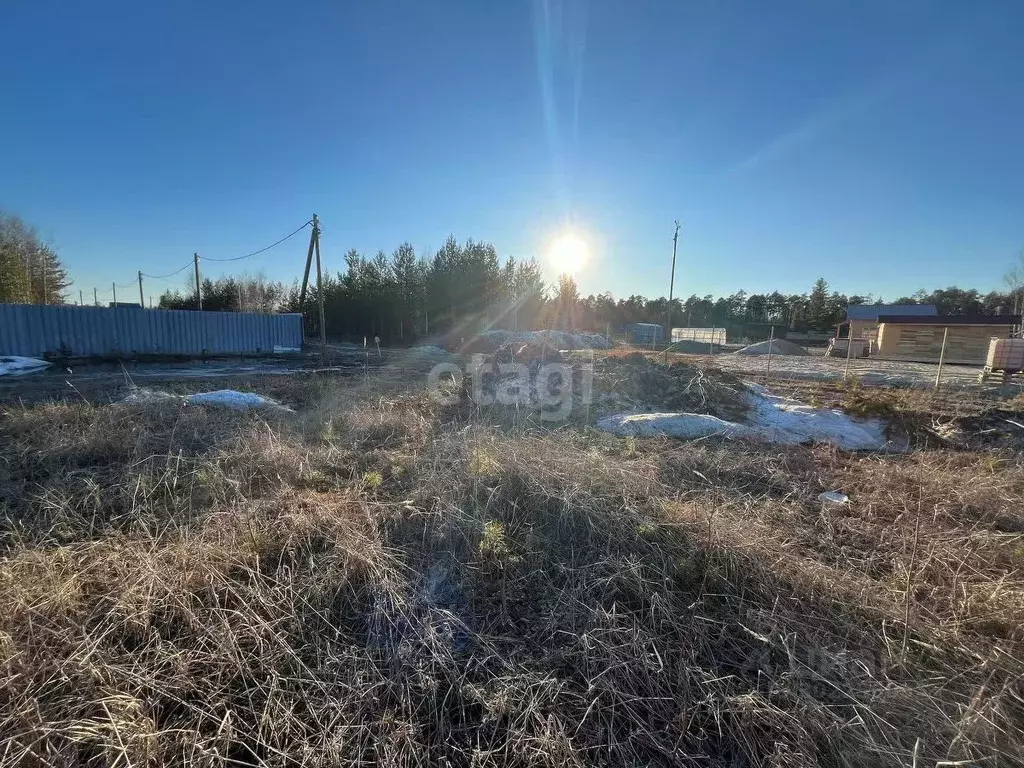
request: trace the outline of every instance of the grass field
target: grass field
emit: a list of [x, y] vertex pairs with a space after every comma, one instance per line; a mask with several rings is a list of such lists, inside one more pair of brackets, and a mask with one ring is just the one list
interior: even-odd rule
[[[441, 406], [418, 381], [382, 370], [367, 378], [284, 377], [248, 382], [296, 409], [243, 412], [165, 403], [11, 402], [0, 410], [0, 735], [0, 765], [181, 765], [650, 766], [1024, 766], [1024, 462], [1014, 435], [1019, 403], [934, 399], [925, 393], [802, 386], [801, 397], [891, 419], [912, 433], [914, 449], [906, 454], [850, 454], [826, 445], [786, 447], [743, 441], [618, 438], [593, 430], [591, 413], [560, 425], [460, 402]], [[820, 492], [848, 493], [848, 505], [822, 503]], [[734, 381], [707, 371], [708, 392]]]

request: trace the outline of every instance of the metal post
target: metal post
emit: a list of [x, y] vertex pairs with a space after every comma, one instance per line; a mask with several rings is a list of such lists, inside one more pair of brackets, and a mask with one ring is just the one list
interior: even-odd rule
[[[767, 364], [765, 378], [766, 376], [766, 384], [770, 377], [770, 370], [774, 338], [774, 325], [772, 325], [770, 329], [769, 347], [768, 349]], [[711, 343], [713, 346], [713, 341]]]
[[937, 390], [940, 386], [942, 370], [944, 361], [944, 356], [948, 335], [948, 326], [944, 328], [942, 346], [940, 351], [940, 355], [934, 387]]
[[197, 309], [202, 312], [202, 303], [199, 264], [199, 254], [194, 252], [194, 269], [196, 288]]
[[143, 283], [141, 270], [139, 270], [138, 273], [139, 294], [140, 300], [140, 308], [145, 309], [145, 303], [143, 289]]
[[668, 302], [666, 328], [665, 332], [667, 336], [664, 361], [667, 363], [668, 359], [668, 349], [672, 342], [672, 332], [671, 328], [672, 314], [672, 306], [674, 287], [674, 274], [676, 262], [677, 246], [678, 236], [680, 225], [677, 219], [675, 222], [675, 229], [673, 239], [672, 264], [670, 280], [670, 288]]
[[320, 336], [322, 352], [323, 357], [326, 358], [327, 347], [326, 340], [325, 315], [320, 246], [320, 234], [318, 217], [315, 213], [313, 216], [313, 231], [315, 247], [317, 275], [317, 285], [319, 308], [320, 332]]
[[112, 285], [113, 303], [116, 308], [117, 303], [116, 288], [116, 283], [112, 282]]
[[853, 329], [852, 322], [848, 322], [848, 348], [843, 378], [844, 386], [847, 381], [851, 356], [852, 355], [853, 339], [852, 333]]

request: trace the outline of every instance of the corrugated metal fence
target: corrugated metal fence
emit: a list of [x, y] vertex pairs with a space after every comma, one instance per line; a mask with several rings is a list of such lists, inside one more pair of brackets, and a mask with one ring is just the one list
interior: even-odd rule
[[201, 356], [205, 355], [270, 353], [277, 347], [299, 348], [303, 344], [302, 314], [262, 314], [176, 310], [147, 310], [142, 308], [0, 304], [0, 354], [35, 357], [54, 356], [117, 357], [139, 355]]

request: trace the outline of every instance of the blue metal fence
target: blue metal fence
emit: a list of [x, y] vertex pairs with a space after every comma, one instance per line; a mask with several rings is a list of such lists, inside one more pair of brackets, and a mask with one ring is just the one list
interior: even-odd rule
[[262, 314], [176, 310], [152, 310], [125, 307], [53, 306], [15, 304], [0, 304], [0, 355], [39, 357], [47, 356], [126, 357], [137, 355], [191, 356], [271, 353], [276, 348], [299, 348], [303, 344], [302, 314]]

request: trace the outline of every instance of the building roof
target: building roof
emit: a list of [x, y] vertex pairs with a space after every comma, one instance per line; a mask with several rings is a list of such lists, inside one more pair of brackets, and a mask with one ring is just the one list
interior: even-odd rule
[[996, 315], [990, 316], [976, 315], [917, 316], [901, 314], [893, 314], [891, 315], [880, 315], [877, 319], [881, 323], [951, 326], [974, 325], [1016, 325], [1021, 323], [1021, 315]]
[[846, 310], [847, 320], [877, 320], [880, 315], [923, 316], [934, 316], [939, 314], [936, 305], [926, 304], [871, 304], [848, 306]]

